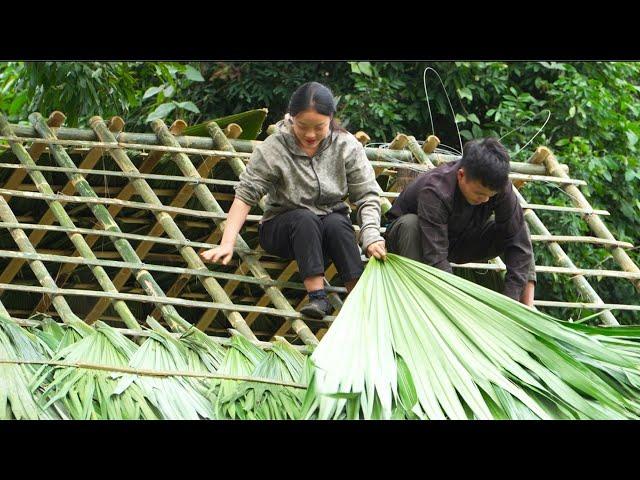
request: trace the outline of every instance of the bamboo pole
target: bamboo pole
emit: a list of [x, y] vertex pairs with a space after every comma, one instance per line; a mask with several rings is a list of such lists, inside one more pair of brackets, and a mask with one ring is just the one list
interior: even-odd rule
[[[542, 164], [537, 164], [528, 161], [526, 162], [518, 162], [510, 161], [510, 171], [516, 173], [545, 175], [548, 173], [545, 166]], [[437, 153], [433, 153], [429, 155], [430, 161], [436, 166], [460, 160], [462, 158], [460, 155], [456, 155]], [[560, 164], [560, 167], [563, 171], [568, 172], [570, 168], [565, 164]]]
[[[80, 140], [90, 142], [100, 141], [93, 130], [62, 127], [56, 130], [56, 137], [61, 140]], [[132, 144], [139, 144], [147, 146], [158, 145], [158, 139], [156, 135], [152, 134], [128, 132], [123, 132], [116, 136], [117, 143]], [[184, 136], [179, 136], [175, 138], [180, 147], [210, 150], [215, 149], [213, 141], [210, 137]], [[399, 152], [391, 153], [382, 149], [372, 148], [367, 148], [366, 151], [368, 157], [373, 160], [386, 158], [406, 161], [410, 160], [410, 156], [405, 152]], [[233, 139], [229, 141], [233, 147], [235, 152], [240, 153], [252, 153], [254, 146], [261, 144], [261, 141]], [[32, 126], [12, 125], [15, 136], [31, 138], [37, 137], [37, 133]]]
[[[40, 287], [30, 285], [0, 284], [0, 288], [13, 291], [50, 294], [61, 299], [66, 303], [63, 297], [78, 296], [82, 297], [118, 299], [146, 303], [160, 304], [173, 307], [178, 306], [192, 308], [214, 308], [225, 311], [249, 312], [257, 312], [261, 314], [300, 320], [304, 320], [322, 323], [331, 323], [336, 317], [328, 316], [321, 319], [306, 317], [292, 308], [288, 310], [276, 308], [258, 307], [247, 305], [221, 303], [217, 302], [188, 300], [179, 298], [160, 296], [154, 296], [126, 293], [115, 293], [93, 290], [60, 288], [55, 285]], [[207, 335], [194, 327], [188, 330], [197, 333], [202, 339]]]
[[[209, 190], [205, 185], [196, 185], [193, 191], [203, 207], [209, 212], [214, 212], [220, 214], [224, 212]], [[161, 143], [170, 146], [176, 146], [177, 142], [160, 119], [151, 122], [151, 126]], [[214, 146], [219, 149], [233, 152], [233, 148], [220, 128], [212, 121], [206, 128], [213, 133]], [[180, 153], [176, 153], [172, 157], [183, 174], [190, 176], [199, 176], [198, 172], [187, 155]], [[270, 297], [277, 308], [288, 310], [292, 308], [280, 290], [275, 287], [265, 287], [265, 291]], [[257, 259], [243, 254], [239, 254], [243, 261], [247, 263], [252, 273], [258, 278], [270, 278], [267, 272]], [[317, 341], [308, 327], [301, 320], [296, 319], [296, 331], [306, 345], [316, 345]], [[250, 248], [239, 234], [235, 245], [243, 249]], [[236, 164], [244, 165], [239, 158], [233, 157], [228, 160], [232, 167]], [[223, 232], [226, 223], [215, 222]], [[199, 256], [194, 252], [198, 261], [202, 263]], [[226, 292], [222, 291], [226, 297]]]
[[[106, 211], [105, 205], [115, 205], [121, 207], [133, 208], [166, 214], [171, 213], [200, 218], [215, 219], [221, 220], [226, 218], [226, 214], [185, 208], [171, 207], [144, 202], [135, 202], [112, 199], [101, 198], [97, 196], [93, 197], [75, 196], [55, 194], [43, 194], [32, 192], [2, 189], [0, 187], [0, 194], [7, 193], [17, 197], [44, 200], [52, 200], [67, 203], [75, 203], [88, 204], [90, 208], [101, 207]], [[262, 217], [257, 215], [250, 215], [247, 220], [256, 222], [261, 220]], [[71, 176], [75, 174], [68, 174]]]
[[[169, 237], [185, 242], [186, 238], [173, 219], [165, 210], [156, 214], [156, 218]], [[201, 281], [207, 291], [216, 302], [232, 306], [234, 304], [220, 285], [214, 278], [208, 277]], [[145, 202], [155, 206], [162, 206], [161, 202], [144, 179], [135, 179], [131, 182], [137, 194], [141, 196]], [[229, 309], [225, 313], [231, 325], [248, 338], [255, 338], [242, 316], [236, 311]], [[207, 268], [193, 248], [185, 245], [178, 250], [190, 268], [207, 270]], [[101, 141], [115, 142], [115, 138], [106, 126], [103, 120], [98, 116], [94, 116], [88, 121]], [[122, 170], [125, 172], [140, 173], [122, 149], [112, 149], [109, 153]], [[198, 173], [189, 160], [189, 163], [193, 169], [194, 177]], [[136, 253], [132, 252], [137, 262], [141, 261]], [[194, 188], [202, 187], [210, 193], [205, 185], [199, 185]], [[171, 133], [167, 130], [167, 134], [171, 136]], [[190, 328], [190, 324], [183, 320]], [[185, 154], [176, 154], [182, 155], [188, 159]]]
[[580, 243], [585, 243], [608, 246], [612, 246], [630, 249], [634, 248], [632, 243], [615, 240], [604, 239], [596, 237], [586, 236], [565, 236], [551, 235], [547, 236], [543, 235], [531, 235], [531, 240], [535, 242]]
[[[87, 202], [96, 218], [106, 231], [122, 232], [119, 227], [104, 205]], [[136, 275], [136, 279], [148, 294], [156, 298], [162, 298], [164, 293], [150, 273], [145, 270], [139, 270]], [[113, 244], [124, 260], [134, 263], [142, 263], [127, 240], [120, 238], [112, 238]], [[191, 325], [179, 315], [176, 309], [171, 305], [163, 305], [163, 315], [166, 321], [175, 328], [189, 329]], [[97, 196], [84, 177], [78, 174], [66, 174], [74, 183], [79, 193], [84, 196], [86, 201], [95, 200]], [[56, 138], [51, 130], [44, 122], [40, 113], [34, 113], [29, 116], [30, 121], [35, 127], [39, 134], [45, 138]], [[63, 147], [51, 144], [50, 149], [56, 162], [63, 167], [70, 167], [75, 166], [73, 162], [69, 157]]]
[[[62, 205], [58, 201], [49, 202], [50, 210], [61, 225], [66, 228], [75, 228], [75, 224], [71, 220]], [[139, 324], [132, 313], [124, 302], [118, 301], [113, 304], [115, 310], [129, 328], [140, 328]], [[95, 255], [85, 241], [81, 234], [70, 234], [69, 238], [83, 257], [92, 260], [96, 259]], [[96, 266], [91, 270], [101, 287], [106, 291], [117, 291], [113, 285], [108, 275], [102, 267]], [[34, 171], [30, 171], [29, 174], [39, 191], [52, 196], [53, 192], [41, 172]], [[21, 163], [28, 165], [33, 165], [33, 160], [29, 155], [25, 148], [20, 144], [12, 143], [12, 150]], [[0, 115], [0, 132], [5, 133], [10, 133], [8, 123], [4, 117]], [[12, 213], [11, 216], [6, 216], [2, 221], [18, 221]], [[45, 127], [49, 128], [41, 117], [40, 120]], [[35, 249], [29, 240], [29, 245]], [[6, 220], [11, 217], [13, 220]]]
[[634, 305], [612, 304], [589, 303], [571, 302], [547, 301], [538, 300], [540, 301], [534, 301], [534, 304], [545, 307], [563, 307], [598, 310], [615, 310], [636, 311], [640, 311], [640, 306]]
[[[104, 150], [100, 148], [92, 148], [86, 155], [81, 162], [79, 168], [90, 170], [103, 156]], [[120, 117], [115, 116], [110, 120], [109, 125], [110, 130], [116, 133], [120, 132], [124, 127], [124, 120]], [[52, 191], [57, 191], [63, 194], [72, 194], [75, 190], [74, 183], [70, 180], [60, 189], [50, 185]], [[50, 305], [49, 297], [43, 296], [40, 301], [33, 310], [33, 313], [41, 311], [47, 311]], [[42, 231], [34, 230], [30, 236], [30, 240], [34, 246], [37, 246], [44, 237], [46, 231]], [[49, 225], [53, 223], [56, 218], [50, 208], [42, 217], [39, 223]], [[56, 277], [56, 281], [59, 286], [63, 286], [66, 282], [67, 276], [64, 271], [58, 271]], [[92, 244], [85, 239], [84, 242], [90, 249]], [[0, 281], [4, 281], [10, 283], [11, 279], [5, 280], [0, 277]], [[34, 168], [33, 166], [29, 167], [21, 164], [24, 168]], [[62, 115], [64, 115], [60, 112], [53, 112]], [[56, 169], [62, 167], [52, 167]]]
[[[581, 294], [593, 303], [602, 305], [604, 303], [597, 293], [583, 275], [574, 275], [571, 279], [578, 290]], [[556, 263], [563, 267], [576, 270], [577, 268], [570, 258], [557, 242], [550, 242], [545, 245], [552, 254]], [[550, 233], [535, 213], [529, 210], [525, 210], [525, 218], [532, 232], [549, 237]], [[603, 322], [608, 325], [619, 325], [619, 323], [611, 313], [607, 311], [601, 317]], [[519, 191], [514, 188], [515, 195], [520, 196]]]
[[[69, 173], [78, 173], [87, 175], [91, 174], [96, 175], [131, 179], [134, 178], [140, 178], [148, 180], [153, 180], [168, 181], [184, 183], [200, 183], [212, 185], [231, 186], [237, 185], [237, 181], [222, 180], [199, 177], [200, 178], [158, 174], [146, 174], [142, 173], [136, 174], [127, 174], [123, 172], [118, 172], [110, 170], [99, 170], [81, 167], [75, 168], [67, 168], [48, 166], [27, 166], [20, 164], [0, 163], [0, 168], [15, 169]], [[91, 150], [87, 155], [91, 154]]]
[[[405, 150], [393, 151], [387, 149], [366, 147], [365, 151], [369, 159], [374, 161], [387, 159], [411, 162], [412, 155]], [[147, 146], [158, 145], [158, 140], [155, 134], [128, 132], [122, 132], [116, 136], [117, 142], [127, 144], [138, 144]], [[56, 136], [62, 140], [71, 140], [98, 141], [98, 138], [92, 130], [62, 127], [56, 130]], [[181, 147], [210, 150], [215, 148], [210, 137], [176, 136], [176, 140]], [[511, 171], [520, 173], [543, 174], [547, 171], [542, 165], [535, 165], [522, 162], [511, 162]], [[233, 139], [229, 141], [237, 153], [252, 153], [254, 146], [261, 144], [261, 141]], [[15, 136], [26, 137], [37, 137], [34, 127], [12, 124]], [[446, 162], [457, 161], [461, 156], [434, 153], [429, 156], [431, 162], [436, 165]], [[568, 166], [561, 164], [561, 168], [568, 170]]]
[[[183, 186], [176, 196], [172, 198], [170, 207], [182, 207], [191, 197], [193, 190], [193, 184], [188, 184]], [[136, 252], [142, 260], [147, 256], [154, 245], [154, 242], [150, 240], [145, 240], [136, 248]], [[206, 176], [219, 160], [219, 157], [206, 157], [198, 171]], [[123, 286], [130, 276], [130, 271], [125, 269], [118, 272], [114, 280], [114, 284], [119, 288]], [[104, 310], [107, 304], [105, 300], [100, 300], [88, 315], [87, 319], [97, 318]], [[156, 236], [162, 234], [164, 227], [157, 219], [155, 223], [149, 232], [149, 236]], [[159, 319], [161, 313], [160, 309], [155, 308], [151, 315], [152, 318]], [[175, 290], [172, 286], [167, 292], [167, 296], [177, 296]], [[195, 247], [194, 243], [189, 241], [186, 245]], [[171, 215], [173, 219], [176, 215]]]
[[[215, 150], [178, 147], [169, 147], [153, 145], [137, 144], [117, 142], [95, 142], [68, 140], [35, 138], [14, 136], [0, 136], [0, 140], [16, 142], [30, 142], [34, 144], [70, 146], [81, 146], [95, 148], [99, 148], [104, 150], [117, 149], [126, 149], [133, 150], [138, 149], [142, 150], [157, 151], [165, 153], [181, 153], [199, 155], [218, 156], [222, 157], [229, 156], [228, 152], [219, 151]], [[247, 153], [238, 153], [237, 156], [247, 158], [251, 155]]]
[[[51, 262], [78, 265], [85, 265], [136, 270], [144, 269], [153, 271], [202, 277], [209, 277], [247, 283], [264, 286], [272, 286], [305, 291], [304, 284], [296, 282], [289, 282], [279, 278], [278, 280], [256, 278], [252, 276], [241, 275], [215, 271], [152, 264], [94, 259], [88, 259], [81, 257], [40, 253], [30, 254], [8, 250], [0, 250], [0, 258], [21, 258], [25, 260], [39, 260], [45, 262]], [[346, 288], [328, 286], [327, 290], [333, 292], [346, 293]], [[618, 272], [627, 275], [635, 275], [625, 272]], [[640, 273], [636, 276], [640, 279]]]
[[[593, 232], [600, 238], [611, 240], [616, 240], [604, 223], [596, 214], [586, 215], [585, 220]], [[562, 170], [558, 161], [553, 153], [545, 147], [540, 147], [541, 152], [546, 153], [544, 160], [548, 173], [559, 178], [567, 179], [568, 175]], [[614, 259], [623, 270], [629, 272], [640, 272], [640, 269], [622, 248], [614, 247], [611, 253]], [[572, 185], [566, 185], [563, 188], [569, 195], [573, 204], [581, 208], [592, 208], [588, 201], [577, 187]], [[640, 292], [640, 281], [637, 280], [632, 282], [638, 292]]]
[[[545, 154], [540, 151], [538, 148], [535, 153], [528, 159], [527, 163], [538, 165], [543, 165]], [[513, 182], [514, 188], [520, 189], [526, 182], [523, 180], [517, 180]]]
[[[26, 178], [27, 172], [23, 171], [14, 171], [5, 183], [5, 188], [14, 189], [18, 187], [23, 181]], [[59, 127], [64, 122], [65, 117], [61, 112], [55, 111], [48, 118], [47, 123], [51, 128]], [[35, 163], [46, 149], [46, 145], [42, 144], [36, 144], [31, 146], [28, 153]], [[10, 202], [10, 196], [6, 196], [5, 199]]]
[[[57, 293], [57, 287], [52, 277], [42, 262], [36, 260], [29, 262], [29, 265], [41, 285], [53, 294], [52, 302], [61, 319], [66, 323], [77, 326], [87, 333], [93, 330], [78, 317], [73, 312], [63, 296]], [[19, 229], [11, 229], [10, 234], [22, 252], [29, 254], [35, 254], [36, 252], [25, 233]], [[16, 218], [4, 197], [0, 197], [0, 220], [16, 223]], [[30, 290], [39, 288], [37, 287], [28, 286]], [[15, 286], [3, 285], [6, 287], [17, 287]]]
[[[158, 151], [154, 151], [143, 161], [139, 168], [140, 174], [145, 174], [153, 170], [163, 157], [164, 152]], [[92, 322], [102, 314], [108, 304], [108, 300], [98, 300], [86, 318], [88, 322]], [[128, 183], [118, 194], [116, 198], [118, 200], [126, 201], [135, 195], [135, 190], [132, 184]], [[119, 271], [113, 279], [114, 286], [118, 289], [122, 288], [129, 276], [128, 272]], [[181, 134], [188, 125], [182, 120], [177, 120], [170, 127], [171, 131], [177, 134]], [[108, 209], [109, 214], [115, 218], [123, 207], [118, 205], [111, 205]], [[86, 238], [87, 243], [91, 246], [95, 244], [99, 237], [97, 232]], [[64, 281], [71, 273], [73, 268], [69, 268], [60, 272]], [[146, 254], [141, 257], [141, 252], [139, 246], [135, 251], [142, 260]], [[161, 190], [156, 190], [157, 195], [161, 195]], [[121, 217], [122, 222], [127, 220]]]
[[195, 378], [236, 380], [269, 384], [301, 389], [307, 389], [305, 385], [259, 377], [245, 376], [235, 376], [205, 372], [196, 372], [175, 370], [166, 370], [136, 369], [128, 367], [118, 367], [109, 365], [79, 362], [71, 362], [52, 360], [40, 360], [8, 359], [0, 358], [0, 364], [7, 365], [46, 365], [61, 366], [69, 368], [87, 369], [131, 374], [139, 376]]

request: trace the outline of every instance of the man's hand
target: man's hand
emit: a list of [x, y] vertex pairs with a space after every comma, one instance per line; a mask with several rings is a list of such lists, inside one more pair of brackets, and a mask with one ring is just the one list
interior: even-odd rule
[[375, 242], [371, 244], [367, 247], [367, 254], [370, 258], [372, 256], [380, 260], [385, 260], [387, 253], [385, 245], [385, 241], [381, 241]]
[[533, 307], [534, 296], [535, 286], [535, 282], [531, 281], [528, 281], [524, 288], [520, 298], [520, 302], [530, 307]]
[[223, 265], [227, 265], [231, 259], [233, 255], [233, 245], [221, 244], [219, 246], [201, 253], [200, 256], [203, 260], [210, 262], [217, 263], [221, 261]]

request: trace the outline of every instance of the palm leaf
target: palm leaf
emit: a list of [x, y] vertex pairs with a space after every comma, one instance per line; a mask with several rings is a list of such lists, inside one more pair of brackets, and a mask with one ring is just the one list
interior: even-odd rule
[[[114, 393], [119, 394], [127, 393], [130, 389], [137, 387], [157, 410], [164, 419], [186, 419], [215, 418], [212, 404], [205, 396], [206, 389], [200, 381], [190, 378], [177, 376], [159, 377], [153, 377], [130, 374], [113, 374], [112, 378], [120, 378]], [[180, 342], [161, 330], [149, 331], [149, 338], [131, 355], [128, 366], [135, 369], [169, 371], [189, 371], [187, 348]]]
[[312, 355], [316, 367], [305, 407], [304, 418], [425, 418], [429, 419], [556, 418], [637, 418], [640, 413], [640, 351], [637, 343], [628, 339], [601, 335], [598, 330], [582, 331], [479, 285], [426, 265], [390, 254], [385, 262], [372, 260], [332, 326]]
[[[43, 397], [46, 402], [45, 407], [57, 401], [62, 401], [69, 411], [71, 418], [76, 419], [150, 419], [157, 418], [157, 414], [149, 404], [139, 388], [135, 387], [122, 392], [115, 392], [117, 381], [112, 373], [106, 371], [63, 366], [46, 366], [41, 369], [32, 385], [33, 390], [43, 387]], [[62, 348], [52, 359], [73, 363], [87, 363], [118, 367], [127, 366], [129, 360], [137, 350], [137, 345], [112, 328], [102, 322], [96, 322], [94, 331], [84, 335], [82, 339]]]
[[242, 128], [242, 132], [238, 139], [249, 140], [255, 140], [261, 132], [263, 123], [268, 113], [268, 109], [264, 108], [262, 109], [250, 110], [232, 115], [209, 120], [187, 128], [183, 132], [184, 135], [193, 136], [211, 136], [207, 130], [207, 125], [211, 122], [216, 122], [219, 127], [223, 129], [232, 123], [238, 124]]
[[[42, 408], [38, 402], [39, 392], [32, 392], [28, 386], [36, 370], [33, 365], [25, 364], [1, 364], [0, 369], [0, 419], [55, 419], [66, 418], [64, 411], [57, 403], [49, 408]], [[23, 360], [32, 361], [40, 361], [47, 360], [52, 353], [46, 344], [37, 337], [11, 320], [0, 316], [0, 358], [15, 361]]]

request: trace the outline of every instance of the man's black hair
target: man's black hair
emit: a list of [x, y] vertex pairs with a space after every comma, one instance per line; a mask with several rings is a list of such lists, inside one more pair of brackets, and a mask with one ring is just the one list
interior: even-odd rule
[[510, 168], [510, 158], [508, 152], [498, 139], [490, 137], [485, 139], [468, 141], [464, 146], [462, 159], [460, 165], [470, 180], [477, 180], [481, 182], [483, 186], [494, 191], [500, 191], [504, 188], [508, 181], [508, 176]]

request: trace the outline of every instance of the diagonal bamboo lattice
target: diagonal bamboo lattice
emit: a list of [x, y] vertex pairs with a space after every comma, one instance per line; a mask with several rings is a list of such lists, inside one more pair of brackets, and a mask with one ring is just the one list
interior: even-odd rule
[[[151, 124], [153, 133], [124, 132], [124, 121], [116, 116], [108, 122], [93, 116], [89, 129], [64, 128], [64, 114], [55, 111], [47, 120], [37, 113], [30, 115], [31, 126], [11, 124], [0, 115], [0, 143], [6, 144], [0, 159], [0, 313], [24, 322], [35, 313], [46, 313], [67, 322], [82, 319], [90, 324], [99, 319], [111, 323], [134, 337], [148, 314], [178, 332], [195, 327], [220, 341], [234, 331], [264, 346], [278, 336], [311, 349], [324, 335], [347, 295], [333, 264], [326, 271], [327, 288], [335, 309], [333, 315], [320, 320], [305, 318], [299, 311], [307, 299], [295, 261], [270, 256], [257, 245], [257, 224], [264, 210], [264, 200], [253, 210], [239, 236], [233, 261], [227, 266], [203, 264], [197, 252], [215, 246], [222, 236], [237, 181], [258, 141], [238, 140], [241, 130], [234, 124], [223, 131], [212, 122], [208, 127], [209, 137], [184, 136], [185, 123], [179, 120], [168, 127], [159, 119]], [[542, 147], [526, 162], [511, 162], [511, 178], [532, 234], [534, 249], [547, 248], [556, 265], [536, 265], [538, 275], [557, 274], [574, 284], [577, 294], [575, 299], [535, 299], [536, 308], [563, 307], [599, 312], [598, 320], [606, 325], [618, 325], [614, 311], [638, 312], [640, 306], [605, 302], [588, 279], [605, 277], [631, 283], [640, 292], [640, 271], [626, 252], [634, 245], [616, 239], [601, 220], [610, 213], [593, 208], [579, 190], [587, 182], [570, 178], [567, 166], [560, 163], [549, 149]], [[433, 136], [421, 143], [412, 136], [400, 134], [385, 148], [364, 148], [383, 189], [382, 210], [387, 212], [409, 177], [459, 157], [437, 152], [438, 140]], [[573, 244], [587, 245], [595, 249], [606, 249], [621, 269], [611, 270], [576, 266], [565, 246]], [[572, 205], [533, 205], [524, 198], [522, 186], [525, 182], [553, 184], [568, 194]], [[594, 236], [552, 234], [536, 212], [582, 216]], [[506, 268], [499, 258], [491, 262], [459, 265], [465, 269], [502, 271]], [[364, 145], [370, 138], [360, 131], [356, 136]]]

